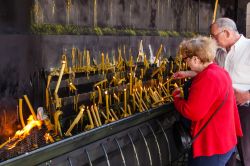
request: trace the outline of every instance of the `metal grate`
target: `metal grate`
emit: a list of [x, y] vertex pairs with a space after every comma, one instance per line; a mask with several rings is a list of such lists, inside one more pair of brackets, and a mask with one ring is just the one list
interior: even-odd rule
[[166, 117], [161, 119], [155, 119], [131, 128], [86, 146], [54, 159], [39, 165], [49, 165], [54, 166], [58, 165], [65, 166], [159, 166], [163, 165], [182, 166], [186, 165], [187, 161], [187, 156], [178, 157], [182, 154], [176, 150], [177, 149], [174, 144], [171, 125], [173, 121]]
[[[173, 130], [172, 126], [176, 119], [175, 116], [172, 105], [168, 105], [166, 104], [156, 110], [146, 111], [120, 120], [94, 129], [65, 139], [44, 147], [37, 149], [31, 152], [0, 163], [0, 165], [15, 166], [15, 165], [24, 166], [26, 162], [32, 165], [38, 165], [45, 166], [49, 165], [54, 166], [60, 165], [61, 166], [104, 166], [108, 165], [113, 166], [121, 165], [122, 166], [126, 165], [133, 166], [158, 166], [162, 165], [183, 166], [187, 164], [187, 155], [182, 156], [182, 152], [177, 149], [173, 135]], [[43, 138], [43, 134], [36, 137]]]
[[29, 135], [24, 139], [17, 144], [16, 147], [12, 148], [13, 149], [8, 149], [9, 145], [14, 142], [11, 142], [4, 147], [0, 149], [0, 162], [5, 160], [10, 159], [25, 153], [29, 152], [45, 145], [46, 145], [46, 143], [44, 139], [45, 129], [37, 130], [39, 129], [35, 129], [37, 128], [31, 130], [30, 135]]

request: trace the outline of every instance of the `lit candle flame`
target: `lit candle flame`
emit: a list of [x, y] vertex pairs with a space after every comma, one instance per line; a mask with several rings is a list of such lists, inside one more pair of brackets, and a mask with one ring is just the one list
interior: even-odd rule
[[35, 127], [36, 127], [40, 128], [42, 124], [42, 121], [34, 120], [34, 118], [31, 114], [28, 119], [28, 123], [22, 130], [18, 130], [15, 134], [14, 137], [9, 140], [9, 142], [14, 141], [16, 141], [13, 144], [8, 147], [8, 149], [10, 149], [14, 148], [17, 144], [17, 143], [21, 141], [25, 138], [30, 134], [30, 130], [34, 128]]

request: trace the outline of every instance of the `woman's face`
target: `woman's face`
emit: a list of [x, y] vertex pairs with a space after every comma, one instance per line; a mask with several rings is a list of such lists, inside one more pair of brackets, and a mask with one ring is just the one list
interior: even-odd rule
[[198, 72], [198, 70], [197, 70], [200, 63], [200, 60], [195, 56], [191, 56], [193, 57], [187, 57], [183, 58], [184, 60], [185, 61], [186, 61], [188, 66], [189, 66], [192, 71]]

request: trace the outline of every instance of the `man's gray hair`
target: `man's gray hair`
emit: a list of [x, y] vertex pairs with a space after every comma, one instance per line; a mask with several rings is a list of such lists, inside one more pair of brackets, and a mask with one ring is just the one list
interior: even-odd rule
[[236, 24], [232, 19], [226, 18], [219, 18], [213, 23], [215, 24], [219, 27], [217, 28], [228, 28], [236, 32], [238, 32]]

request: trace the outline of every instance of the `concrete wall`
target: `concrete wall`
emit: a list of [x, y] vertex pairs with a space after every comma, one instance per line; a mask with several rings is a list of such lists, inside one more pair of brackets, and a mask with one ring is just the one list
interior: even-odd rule
[[[143, 29], [163, 29], [181, 31], [192, 31], [204, 33], [208, 32], [208, 26], [211, 22], [215, 0], [96, 0], [96, 7], [94, 7], [95, 0], [21, 0], [0, 0], [0, 33], [4, 34], [9, 33], [21, 34], [30, 32], [31, 19], [36, 23], [69, 24], [85, 26], [90, 27], [95, 25], [102, 27], [121, 27]], [[247, 0], [220, 0], [217, 15], [218, 17], [223, 16], [227, 16], [237, 21], [240, 30], [245, 28], [244, 16]], [[66, 2], [71, 2], [68, 9], [67, 7]]]
[[[100, 53], [102, 52], [107, 53], [111, 56], [113, 53], [118, 58], [117, 48], [121, 48], [126, 47], [126, 54], [131, 49], [134, 56], [137, 56], [138, 51], [138, 47], [140, 40], [143, 40], [144, 50], [148, 56], [150, 55], [149, 50], [149, 44], [151, 44], [154, 55], [161, 43], [164, 47], [164, 55], [167, 57], [176, 55], [177, 48], [182, 38], [169, 38], [149, 36], [142, 37], [132, 37], [126, 36], [122, 37], [108, 36], [73, 36], [69, 35], [61, 36], [53, 36], [55, 35], [47, 36], [23, 35], [0, 35], [0, 54], [1, 59], [0, 64], [0, 98], [12, 98], [16, 99], [24, 94], [32, 94], [35, 87], [32, 83], [37, 84], [37, 80], [40, 76], [42, 69], [47, 71], [51, 68], [60, 67], [61, 54], [66, 50], [66, 54], [70, 57], [71, 49], [73, 46], [83, 51], [84, 48], [90, 51], [91, 57], [94, 57], [99, 64], [101, 58]], [[38, 96], [38, 98], [42, 98], [44, 96]]]
[[31, 17], [30, 14], [32, 4], [32, 0], [0, 0], [0, 34], [4, 34], [8, 33], [14, 34], [12, 33], [19, 34], [28, 33], [29, 31]]
[[239, 30], [239, 32], [245, 35], [246, 35], [246, 17], [247, 9], [247, 5], [249, 1], [250, 0], [237, 0], [237, 11], [236, 9], [237, 17], [236, 22], [238, 30]]
[[[208, 0], [204, 1], [190, 0], [70, 0], [63, 1], [61, 0], [52, 0], [50, 1], [36, 0], [33, 6], [33, 14], [32, 14], [35, 23], [41, 23], [71, 24], [84, 26], [117, 27], [123, 27], [141, 29], [163, 29], [181, 31], [207, 32], [212, 19], [214, 6], [214, 2]], [[218, 9], [217, 16], [224, 16], [228, 11], [228, 5], [234, 5], [234, 0], [230, 0], [226, 2], [227, 5], [220, 3]]]
[[52, 36], [43, 36], [35, 37], [39, 39], [39, 44], [41, 48], [40, 51], [43, 61], [44, 68], [48, 70], [55, 67], [59, 67], [62, 53], [66, 50], [66, 54], [70, 57], [71, 53], [71, 49], [73, 46], [83, 51], [84, 48], [90, 51], [90, 55], [97, 60], [97, 64], [101, 62], [101, 52], [107, 53], [111, 56], [115, 55], [116, 59], [118, 59], [118, 51], [117, 53], [118, 48], [126, 48], [126, 58], [128, 58], [128, 54], [130, 49], [131, 49], [133, 56], [136, 57], [138, 53], [138, 47], [141, 39], [143, 42], [144, 52], [150, 57], [149, 48], [149, 44], [151, 45], [154, 55], [162, 43], [164, 47], [163, 51], [165, 56], [169, 57], [170, 55], [175, 56], [177, 48], [182, 38], [168, 38], [153, 36], [141, 36], [137, 37], [133, 36], [134, 37], [124, 36], [117, 37], [111, 36], [100, 36], [102, 37], [94, 36], [72, 36], [68, 35], [62, 36], [56, 36], [50, 35]]
[[246, 37], [250, 38], [250, 5], [249, 1], [247, 5], [246, 16]]

